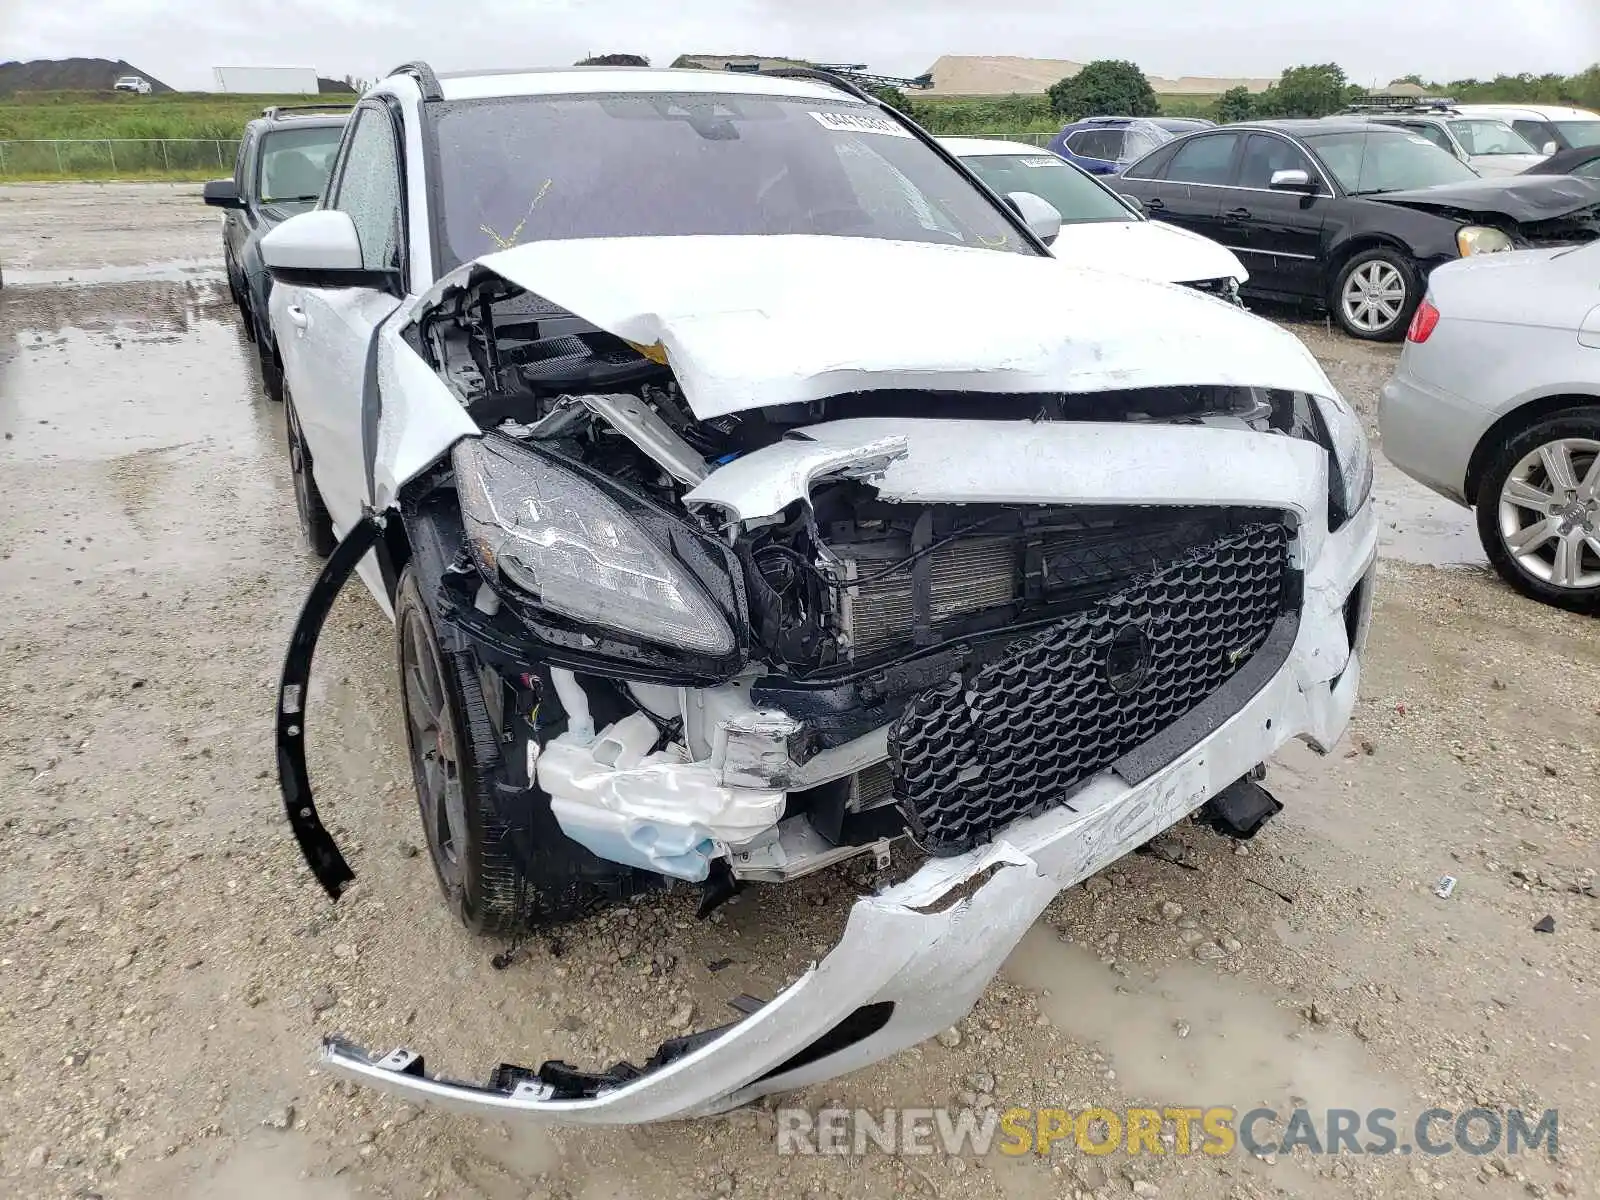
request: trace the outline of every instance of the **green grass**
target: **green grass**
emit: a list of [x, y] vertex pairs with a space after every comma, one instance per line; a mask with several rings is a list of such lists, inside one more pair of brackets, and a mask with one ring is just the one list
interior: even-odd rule
[[[219, 177], [231, 173], [236, 142], [247, 122], [269, 105], [291, 103], [334, 103], [355, 97], [299, 97], [276, 95], [222, 95], [207, 93], [172, 93], [144, 96], [129, 93], [65, 92], [18, 93], [0, 99], [0, 181], [93, 180], [153, 180], [188, 181]], [[56, 140], [78, 144], [52, 145]]]
[[[131, 138], [136, 139], [237, 138], [246, 122], [268, 105], [297, 102], [303, 98], [284, 96], [221, 95], [208, 93], [173, 93], [145, 96], [127, 93], [73, 92], [34, 92], [0, 97], [0, 140], [25, 139]], [[338, 97], [305, 97], [302, 102], [336, 102]]]
[[[912, 91], [909, 95], [913, 116], [930, 131], [942, 135], [984, 135], [1058, 132], [1066, 122], [1052, 111], [1047, 96], [949, 97], [923, 97]], [[1158, 95], [1162, 116], [1214, 118], [1214, 100], [1210, 97], [1186, 95]]]

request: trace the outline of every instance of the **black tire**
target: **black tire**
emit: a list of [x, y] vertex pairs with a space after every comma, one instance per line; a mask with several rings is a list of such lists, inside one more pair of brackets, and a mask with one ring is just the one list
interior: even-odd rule
[[263, 321], [256, 324], [256, 348], [264, 392], [270, 401], [282, 403], [285, 397], [285, 387], [276, 347], [270, 332]]
[[331, 520], [312, 473], [312, 459], [301, 430], [291, 397], [285, 397], [285, 408], [287, 443], [297, 511], [302, 532], [311, 551], [320, 558], [327, 558], [337, 545]]
[[248, 341], [253, 344], [257, 344], [259, 339], [258, 327], [253, 308], [249, 301], [247, 292], [240, 292], [236, 301], [238, 305], [245, 334]]
[[[644, 889], [646, 875], [600, 860], [563, 834], [544, 793], [513, 780], [484, 697], [484, 678], [473, 653], [442, 651], [414, 569], [408, 566], [401, 576], [395, 599], [396, 648], [404, 721], [423, 831], [439, 885], [450, 908], [467, 930], [480, 935], [509, 935], [572, 921]], [[526, 753], [522, 742], [512, 742], [516, 753]]]
[[[1567, 456], [1580, 487], [1600, 454], [1600, 449], [1570, 449], [1570, 442], [1600, 444], [1600, 406], [1555, 412], [1509, 438], [1494, 454], [1482, 478], [1475, 501], [1478, 532], [1486, 554], [1503, 579], [1523, 595], [1555, 607], [1586, 614], [1600, 613], [1600, 500], [1554, 486], [1546, 470], [1536, 467], [1530, 486], [1563, 501], [1560, 513], [1550, 511], [1555, 505], [1547, 506], [1542, 514], [1535, 506], [1513, 507], [1514, 522], [1529, 528], [1538, 516], [1561, 521], [1560, 529], [1571, 518], [1579, 518], [1569, 526], [1574, 533], [1591, 538], [1577, 549], [1579, 569], [1596, 580], [1587, 586], [1561, 586], [1527, 566], [1507, 543], [1501, 508], [1507, 483], [1527, 457], [1557, 443], [1569, 443]], [[1542, 563], [1548, 558], [1550, 574], [1554, 574], [1556, 543], [1548, 541], [1525, 552]]]
[[[1402, 251], [1388, 247], [1376, 247], [1356, 253], [1344, 263], [1336, 276], [1328, 301], [1335, 319], [1346, 333], [1358, 339], [1372, 341], [1396, 341], [1403, 338], [1423, 293], [1421, 277], [1412, 259]], [[1358, 307], [1354, 311], [1346, 301], [1346, 293], [1359, 273], [1363, 277], [1375, 275], [1383, 281], [1382, 300], [1370, 302], [1367, 312], [1372, 315], [1364, 320]], [[1389, 281], [1396, 283], [1401, 293], [1396, 301], [1391, 298], [1393, 287]], [[1393, 315], [1389, 316], [1388, 307], [1393, 305]]]

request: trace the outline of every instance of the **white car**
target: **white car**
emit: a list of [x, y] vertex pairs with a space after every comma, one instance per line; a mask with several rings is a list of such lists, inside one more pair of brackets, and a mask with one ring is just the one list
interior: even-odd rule
[[1395, 373], [1383, 390], [1379, 413], [1384, 451], [1397, 467], [1460, 504], [1475, 508], [1480, 539], [1491, 562], [1512, 587], [1545, 603], [1582, 612], [1600, 612], [1600, 242], [1576, 248], [1515, 251], [1446, 264], [1434, 270]]
[[120, 77], [114, 82], [113, 90], [133, 92], [142, 95], [152, 94], [152, 85], [147, 79], [134, 75]]
[[[703, 914], [748, 882], [780, 884], [853, 856], [927, 858], [905, 881], [859, 900], [831, 954], [738, 1022], [668, 1041], [640, 1068], [500, 1067], [483, 1087], [427, 1076], [415, 1051], [372, 1054], [336, 1039], [323, 1052], [329, 1070], [419, 1101], [502, 1119], [614, 1124], [706, 1114], [835, 1076], [924, 1040], [962, 1017], [1053, 896], [1191, 814], [1247, 837], [1280, 807], [1258, 784], [1260, 764], [1293, 738], [1327, 751], [1345, 730], [1359, 686], [1376, 551], [1370, 457], [1360, 422], [1294, 335], [1189, 290], [1054, 263], [1035, 230], [902, 117], [831, 77], [606, 68], [438, 77], [414, 63], [374, 85], [354, 110], [320, 209], [289, 218], [263, 239], [301, 515], [314, 545], [333, 549], [294, 632], [278, 696], [278, 754], [287, 815], [318, 880], [335, 897], [353, 875], [318, 814], [304, 764], [310, 665], [320, 622], [353, 569], [395, 621], [398, 687], [429, 855], [449, 903], [469, 929], [514, 934], [672, 883], [699, 889]], [[472, 1021], [473, 995], [428, 1018]], [[1043, 201], [1015, 198], [1048, 231]]]
[[1062, 227], [1050, 244], [1053, 256], [1074, 266], [1113, 271], [1149, 280], [1185, 284], [1234, 299], [1249, 275], [1233, 251], [1199, 234], [1146, 218], [1135, 201], [1122, 197], [1088, 173], [1047, 150], [1021, 143], [990, 139], [942, 137], [940, 142], [1001, 196], [1019, 191], [1037, 194], [1061, 212]]
[[1371, 115], [1373, 122], [1408, 129], [1450, 153], [1484, 178], [1497, 178], [1521, 174], [1548, 157], [1503, 119], [1482, 115], [1469, 116], [1447, 108], [1436, 112], [1413, 112]]
[[1548, 156], [1561, 150], [1600, 144], [1600, 114], [1589, 110], [1565, 106], [1492, 104], [1466, 104], [1456, 106], [1456, 111], [1465, 117], [1481, 117], [1505, 121], [1543, 156]]

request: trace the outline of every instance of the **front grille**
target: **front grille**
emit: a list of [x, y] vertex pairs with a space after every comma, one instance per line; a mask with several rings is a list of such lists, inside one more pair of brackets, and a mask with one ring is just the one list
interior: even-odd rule
[[[1289, 535], [1283, 524], [1255, 524], [1190, 554], [1026, 640], [1004, 659], [922, 693], [911, 701], [889, 732], [894, 792], [913, 838], [932, 855], [960, 854], [1012, 822], [1064, 801], [1071, 790], [1191, 711], [1240, 670], [1264, 642], [1286, 603]], [[1144, 670], [1136, 670], [1142, 648]]]
[[[1013, 563], [1016, 552], [1012, 540], [998, 538], [957, 541], [932, 553], [929, 574], [930, 621], [935, 625], [961, 616], [1008, 604], [1017, 597]], [[914, 579], [912, 569], [901, 569], [878, 578], [888, 564], [865, 558], [851, 561], [856, 576], [868, 580], [853, 587], [846, 596], [849, 609], [848, 627], [852, 651], [857, 657], [912, 640], [914, 616]]]

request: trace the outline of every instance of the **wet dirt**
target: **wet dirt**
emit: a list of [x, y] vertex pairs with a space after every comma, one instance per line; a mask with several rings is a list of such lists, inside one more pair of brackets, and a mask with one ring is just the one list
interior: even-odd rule
[[[393, 689], [391, 627], [357, 588], [342, 596], [319, 648], [308, 724], [318, 797], [359, 878], [337, 906], [315, 889], [282, 820], [269, 720], [282, 648], [315, 569], [296, 533], [278, 409], [263, 398], [219, 269], [217, 221], [192, 187], [0, 188], [0, 724], [0, 1096], [0, 1191], [14, 1196], [597, 1197], [1009, 1197], [1159, 1195], [1203, 1198], [1595, 1194], [1599, 1064], [1594, 1043], [1600, 903], [1595, 897], [1600, 649], [1595, 622], [1530, 604], [1469, 563], [1470, 514], [1378, 480], [1388, 528], [1363, 694], [1349, 736], [1326, 757], [1291, 746], [1267, 779], [1286, 808], [1242, 853], [1189, 824], [1056, 900], [955, 1034], [792, 1098], [797, 1105], [1224, 1105], [1560, 1108], [1560, 1158], [1165, 1157], [1094, 1159], [1060, 1147], [1052, 1157], [780, 1157], [767, 1108], [702, 1123], [610, 1131], [516, 1130], [418, 1111], [316, 1074], [311, 1057], [324, 1033], [424, 1050], [431, 1070], [477, 1079], [500, 1061], [639, 1062], [665, 1036], [726, 1021], [739, 992], [769, 997], [830, 946], [873, 871], [858, 863], [782, 888], [755, 888], [701, 924], [688, 891], [667, 892], [530, 945], [506, 971], [447, 915], [421, 842]], [[1395, 352], [1292, 322], [1368, 420]], [[17, 283], [12, 264], [50, 274], [51, 282]], [[1460, 880], [1449, 901], [1431, 890], [1442, 873]], [[1531, 932], [1550, 913], [1555, 935]]]

